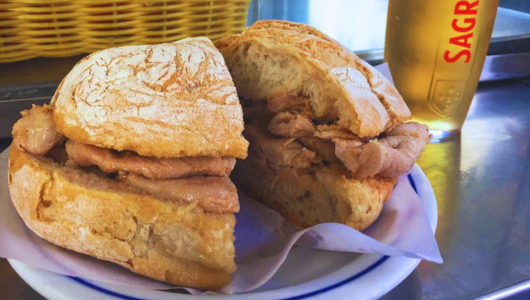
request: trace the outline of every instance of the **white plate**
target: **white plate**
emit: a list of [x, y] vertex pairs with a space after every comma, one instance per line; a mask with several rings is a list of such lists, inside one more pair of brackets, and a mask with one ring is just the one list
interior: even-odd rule
[[[15, 270], [29, 285], [46, 298], [55, 300], [70, 299], [87, 300], [91, 299], [106, 300], [125, 299], [129, 300], [148, 299], [166, 300], [173, 299], [241, 299], [266, 300], [331, 299], [375, 299], [384, 295], [406, 278], [417, 266], [421, 260], [407, 258], [328, 251], [298, 247], [294, 247], [278, 272], [263, 286], [258, 289], [248, 293], [227, 296], [221, 295], [209, 295], [196, 296], [165, 291], [159, 291], [136, 289], [65, 276], [30, 266], [14, 260], [8, 260]], [[431, 226], [435, 232], [437, 224], [437, 207], [435, 197], [431, 185], [421, 169], [415, 164], [408, 177], [423, 203]]]

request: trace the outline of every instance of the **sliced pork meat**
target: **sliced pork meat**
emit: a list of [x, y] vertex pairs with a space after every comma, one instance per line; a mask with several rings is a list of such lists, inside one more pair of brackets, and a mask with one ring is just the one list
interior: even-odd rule
[[115, 173], [121, 171], [141, 174], [146, 177], [155, 179], [174, 178], [178, 178], [201, 175], [220, 176], [228, 176], [232, 170], [235, 164], [235, 158], [227, 157], [218, 157], [220, 158], [207, 157], [156, 158], [144, 157], [132, 152], [127, 151], [119, 152], [110, 149], [102, 148], [69, 140], [66, 144], [66, 150], [68, 157], [79, 165], [85, 167], [93, 165], [97, 165], [103, 171], [109, 173]]
[[196, 177], [181, 179], [153, 180], [140, 175], [130, 174], [120, 174], [116, 179], [157, 198], [162, 198], [187, 203], [191, 203], [196, 202], [198, 206], [211, 213], [234, 213], [239, 211], [239, 205], [237, 191], [235, 186], [228, 177]]
[[295, 115], [290, 112], [280, 112], [273, 117], [268, 126], [269, 131], [273, 134], [277, 136], [284, 137], [299, 137], [303, 136], [312, 135], [316, 130], [315, 126], [308, 117], [300, 114]]
[[295, 112], [308, 116], [312, 116], [312, 111], [311, 104], [309, 98], [300, 96], [290, 95], [287, 93], [283, 93], [276, 95], [267, 100], [267, 106], [271, 112], [276, 113], [288, 111]]
[[395, 127], [392, 131], [388, 133], [387, 137], [394, 136], [408, 136], [419, 139], [429, 141], [431, 137], [427, 126], [419, 123], [413, 122], [407, 123], [402, 123]]
[[335, 146], [333, 142], [316, 137], [301, 137], [297, 139], [307, 148], [312, 151], [316, 152], [317, 155], [322, 158], [323, 161], [330, 162], [339, 162], [339, 160], [335, 153]]
[[332, 139], [335, 144], [335, 154], [343, 163], [356, 179], [363, 179], [367, 177], [373, 177], [381, 171], [383, 170], [383, 166], [385, 159], [382, 151], [374, 151], [377, 150], [383, 150], [377, 147], [383, 145], [375, 141], [365, 144], [358, 140], [351, 140], [336, 138]]
[[64, 141], [64, 136], [58, 133], [53, 119], [53, 107], [47, 105], [41, 106], [33, 105], [31, 109], [22, 111], [21, 113], [23, 117], [16, 122], [12, 132], [14, 140], [13, 144], [17, 149], [28, 152], [35, 155], [44, 155], [51, 149]]
[[348, 130], [343, 128], [340, 128], [339, 125], [318, 125], [317, 127], [317, 131], [315, 132], [315, 136], [318, 137], [322, 139], [331, 139], [335, 138], [346, 139], [353, 139], [358, 140], [357, 136]]
[[335, 144], [335, 153], [338, 157], [351, 172], [356, 179], [362, 179], [378, 175], [384, 177], [397, 177], [409, 171], [417, 160], [426, 146], [430, 139], [428, 128], [424, 125], [412, 122], [410, 123], [400, 124], [385, 137], [379, 140], [373, 140], [365, 144], [358, 140], [349, 140], [338, 138], [332, 139]]
[[245, 127], [244, 134], [247, 139], [261, 149], [269, 162], [274, 166], [289, 166], [295, 168], [309, 168], [313, 164], [320, 163], [321, 159], [317, 157], [316, 153], [307, 149], [293, 138], [276, 138], [268, 133], [265, 128], [261, 130], [256, 124], [246, 124]]

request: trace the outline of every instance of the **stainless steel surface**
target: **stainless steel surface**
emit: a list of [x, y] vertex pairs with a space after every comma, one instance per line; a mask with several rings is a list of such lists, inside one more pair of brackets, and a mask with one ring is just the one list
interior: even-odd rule
[[[429, 145], [418, 162], [431, 182], [437, 199], [439, 214], [439, 223], [436, 236], [444, 261], [442, 265], [423, 262], [406, 280], [382, 299], [471, 299], [490, 294], [502, 289], [504, 293], [512, 291], [522, 292], [518, 288], [529, 289], [528, 285], [516, 286], [521, 282], [530, 280], [530, 165], [530, 87], [522, 81], [510, 81], [481, 84], [475, 97], [460, 137], [450, 142]], [[526, 292], [522, 299], [530, 299], [530, 293]]]
[[487, 56], [485, 60], [482, 72], [480, 78], [480, 82], [506, 79], [526, 76], [530, 75], [530, 51], [525, 53], [519, 53]]
[[506, 8], [500, 7], [498, 13], [494, 31], [492, 37], [494, 39], [504, 39], [508, 37], [521, 36], [530, 35], [530, 14], [524, 12]]
[[530, 290], [530, 280], [527, 280], [502, 289], [496, 291], [486, 295], [480, 296], [474, 300], [487, 300], [506, 299], [509, 297], [514, 300], [517, 298], [521, 299], [527, 299], [528, 295], [525, 295], [524, 292]]

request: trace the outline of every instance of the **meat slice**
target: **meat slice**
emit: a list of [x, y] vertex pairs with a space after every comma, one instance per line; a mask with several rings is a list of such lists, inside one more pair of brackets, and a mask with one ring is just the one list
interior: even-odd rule
[[47, 105], [41, 106], [33, 105], [30, 110], [25, 110], [21, 112], [22, 118], [17, 121], [13, 127], [13, 131], [12, 132], [14, 140], [13, 144], [17, 149], [28, 152], [35, 155], [44, 155], [51, 149], [64, 141], [64, 136], [58, 133], [53, 119], [53, 107]]
[[385, 137], [379, 140], [372, 140], [365, 144], [358, 140], [349, 140], [337, 138], [331, 139], [335, 144], [335, 153], [338, 157], [351, 172], [356, 179], [362, 179], [378, 175], [384, 177], [397, 177], [409, 171], [417, 160], [428, 143], [431, 137], [426, 126], [421, 124], [413, 122], [399, 125]]
[[244, 135], [249, 141], [261, 149], [268, 162], [271, 162], [271, 167], [284, 166], [289, 166], [295, 168], [309, 168], [313, 164], [320, 163], [321, 159], [317, 157], [316, 153], [307, 149], [293, 138], [276, 138], [270, 135], [265, 129], [260, 129], [256, 124], [246, 124], [245, 126]]
[[159, 179], [170, 178], [178, 178], [201, 175], [220, 176], [228, 176], [232, 170], [235, 164], [235, 158], [227, 157], [221, 157], [217, 158], [209, 157], [156, 158], [144, 157], [132, 152], [127, 151], [119, 152], [110, 149], [102, 148], [69, 140], [66, 144], [66, 150], [68, 157], [79, 165], [85, 167], [93, 165], [97, 165], [103, 171], [109, 173], [115, 173], [121, 171], [141, 174], [149, 178]]
[[312, 116], [312, 111], [311, 104], [309, 98], [300, 96], [290, 95], [287, 93], [282, 93], [277, 95], [276, 95], [267, 100], [267, 105], [268, 109], [274, 113], [284, 112], [286, 111], [297, 112], [307, 116]]
[[273, 134], [277, 136], [286, 137], [299, 137], [308, 135], [312, 135], [316, 130], [315, 126], [308, 117], [300, 114], [295, 115], [289, 112], [280, 112], [273, 117], [268, 126], [269, 131]]
[[380, 148], [376, 148], [383, 145], [375, 141], [365, 144], [358, 140], [350, 140], [335, 138], [332, 140], [335, 144], [335, 154], [343, 163], [356, 179], [363, 179], [367, 177], [372, 177], [379, 173], [383, 168], [384, 160], [385, 160], [382, 151], [375, 151], [384, 149]]
[[318, 125], [317, 127], [317, 131], [315, 132], [315, 136], [320, 138], [323, 139], [331, 139], [335, 138], [346, 139], [351, 139], [358, 140], [357, 136], [348, 130], [343, 128], [339, 127], [339, 125]]
[[330, 162], [340, 162], [335, 153], [335, 146], [333, 142], [328, 140], [324, 140], [317, 137], [309, 137], [306, 136], [298, 138], [298, 139], [302, 144], [310, 150], [316, 152], [317, 155], [321, 157], [323, 161]]
[[141, 175], [131, 174], [120, 174], [116, 179], [155, 197], [183, 202], [189, 204], [195, 202], [207, 212], [216, 213], [235, 213], [239, 211], [239, 205], [237, 191], [235, 186], [228, 177], [195, 177], [183, 179], [175, 179], [157, 180], [149, 179]]
[[391, 160], [387, 168], [386, 168], [379, 174], [384, 177], [396, 177], [408, 172], [419, 158], [421, 154], [432, 137], [429, 132], [427, 126], [419, 123], [411, 122], [398, 125], [395, 129], [390, 132], [386, 138], [382, 139], [382, 143], [389, 147], [398, 151], [399, 155], [395, 154], [395, 158]]

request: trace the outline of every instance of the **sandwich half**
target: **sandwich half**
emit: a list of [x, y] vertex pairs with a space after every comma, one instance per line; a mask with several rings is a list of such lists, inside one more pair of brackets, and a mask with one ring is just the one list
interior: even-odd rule
[[22, 112], [22, 117], [14, 126], [9, 161], [9, 185], [13, 204], [29, 228], [48, 241], [66, 248], [119, 264], [137, 273], [159, 280], [182, 286], [215, 290], [229, 283], [231, 274], [236, 268], [234, 261], [234, 215], [239, 209], [237, 191], [229, 176], [237, 158], [246, 158], [248, 143], [242, 136], [243, 126], [242, 110], [230, 75], [222, 56], [207, 38], [194, 38], [166, 44], [112, 48], [94, 53], [81, 60], [62, 81], [49, 105], [37, 106]]
[[414, 164], [431, 138], [426, 126], [408, 121], [411, 117], [410, 111], [396, 89], [376, 70], [342, 45], [310, 26], [284, 21], [258, 21], [241, 34], [226, 37], [214, 43], [223, 55], [234, 81], [243, 107], [245, 122], [244, 136], [250, 141], [249, 157], [237, 165], [233, 173], [234, 182], [255, 198], [277, 211], [293, 224], [303, 228], [326, 222], [339, 222], [358, 230], [364, 230], [377, 219], [399, 176], [408, 172]]

